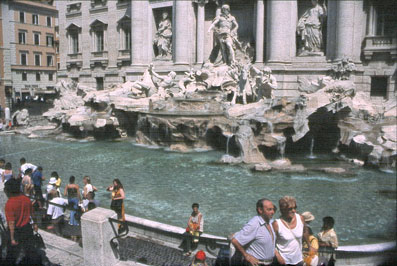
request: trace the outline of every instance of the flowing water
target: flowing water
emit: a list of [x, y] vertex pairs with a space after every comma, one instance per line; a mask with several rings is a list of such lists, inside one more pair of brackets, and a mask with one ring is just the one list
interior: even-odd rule
[[[315, 234], [320, 230], [322, 217], [329, 215], [334, 217], [336, 221], [335, 228], [342, 244], [368, 243], [391, 239], [395, 235], [396, 209], [396, 182], [395, 173], [391, 174], [357, 168], [351, 176], [332, 175], [314, 172], [300, 173], [254, 173], [245, 167], [216, 164], [224, 152], [200, 152], [184, 154], [138, 146], [128, 141], [119, 142], [111, 141], [79, 142], [58, 141], [47, 139], [30, 139], [20, 136], [0, 136], [0, 157], [12, 163], [14, 171], [17, 172], [20, 157], [26, 157], [29, 162], [43, 166], [44, 174], [48, 181], [51, 171], [57, 171], [62, 178], [62, 188], [66, 184], [70, 175], [76, 176], [77, 183], [82, 186], [82, 175], [92, 176], [92, 182], [99, 190], [97, 195], [102, 207], [108, 208], [110, 204], [110, 196], [106, 189], [114, 178], [119, 178], [123, 184], [126, 192], [126, 213], [178, 226], [185, 227], [191, 211], [191, 203], [198, 202], [205, 219], [204, 232], [225, 236], [238, 231], [255, 213], [255, 203], [259, 198], [266, 197], [275, 202], [284, 195], [291, 195], [297, 198], [298, 212], [311, 211], [317, 218], [311, 223]], [[316, 159], [309, 160], [301, 159], [312, 166], [324, 164], [340, 167], [340, 162], [332, 161], [328, 156]], [[280, 216], [278, 211], [274, 217]]]

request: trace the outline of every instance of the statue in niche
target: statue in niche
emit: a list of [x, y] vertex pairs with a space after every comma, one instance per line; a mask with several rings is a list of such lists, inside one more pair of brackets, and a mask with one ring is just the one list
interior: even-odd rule
[[318, 0], [311, 0], [313, 6], [306, 11], [299, 20], [297, 27], [297, 33], [299, 37], [300, 35], [301, 45], [299, 55], [303, 56], [306, 55], [321, 55], [323, 54], [321, 50], [322, 46], [322, 27], [324, 22], [327, 15], [327, 10], [325, 4], [319, 5]]
[[212, 57], [213, 55], [216, 59], [220, 49], [222, 56], [222, 61], [228, 65], [233, 65], [235, 62], [235, 44], [241, 46], [237, 38], [238, 24], [234, 16], [230, 15], [230, 6], [225, 4], [221, 8], [221, 12], [220, 16], [215, 18], [215, 19], [209, 28], [208, 33], [214, 29], [216, 41], [216, 45], [214, 48]]
[[156, 47], [158, 52], [157, 57], [162, 58], [168, 58], [171, 56], [172, 30], [172, 26], [171, 21], [168, 16], [169, 16], [168, 12], [163, 11], [162, 15], [162, 19], [159, 24], [157, 32], [154, 40], [154, 44]]

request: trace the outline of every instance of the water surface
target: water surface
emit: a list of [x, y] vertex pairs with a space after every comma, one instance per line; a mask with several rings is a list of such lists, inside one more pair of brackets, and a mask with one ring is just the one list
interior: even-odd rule
[[[92, 182], [99, 190], [97, 196], [102, 206], [108, 208], [110, 204], [110, 194], [105, 190], [114, 178], [119, 178], [125, 187], [126, 195], [126, 213], [178, 226], [185, 227], [191, 211], [191, 203], [198, 202], [205, 219], [204, 232], [225, 236], [239, 230], [255, 213], [255, 204], [258, 198], [266, 197], [275, 202], [284, 195], [291, 195], [297, 198], [298, 212], [311, 211], [317, 219], [311, 223], [315, 234], [320, 230], [322, 217], [329, 215], [334, 217], [336, 221], [335, 228], [342, 244], [353, 244], [368, 243], [391, 239], [395, 236], [396, 208], [396, 180], [395, 173], [385, 173], [357, 168], [350, 176], [332, 175], [314, 172], [300, 173], [255, 173], [244, 167], [224, 165], [214, 163], [222, 156], [221, 152], [212, 151], [183, 154], [138, 146], [129, 141], [117, 142], [111, 141], [77, 142], [58, 141], [47, 139], [30, 139], [20, 136], [0, 136], [0, 157], [12, 163], [14, 171], [18, 170], [20, 157], [26, 157], [28, 162], [43, 166], [44, 174], [48, 181], [51, 171], [57, 171], [63, 179], [62, 189], [66, 184], [70, 175], [76, 176], [77, 183], [82, 186], [82, 175], [92, 176]], [[312, 166], [325, 164], [337, 167], [341, 164], [326, 157], [319, 156], [312, 160], [304, 158], [297, 159]]]

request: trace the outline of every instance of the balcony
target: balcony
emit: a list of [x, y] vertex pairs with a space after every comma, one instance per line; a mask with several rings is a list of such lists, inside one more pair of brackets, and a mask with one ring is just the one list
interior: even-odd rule
[[69, 69], [73, 67], [81, 68], [82, 66], [82, 54], [80, 53], [76, 53], [72, 54], [68, 54], [66, 62], [66, 67]]
[[374, 54], [379, 53], [389, 53], [393, 61], [397, 59], [397, 37], [385, 36], [368, 36], [366, 37], [365, 38], [365, 43], [363, 51], [364, 58], [367, 60], [371, 60]]
[[97, 51], [95, 52], [91, 52], [90, 65], [91, 68], [93, 68], [98, 65], [102, 66], [103, 67], [107, 67], [108, 63], [108, 52], [106, 51]]
[[127, 64], [129, 65], [131, 60], [130, 59], [130, 50], [119, 50], [117, 60], [117, 65], [120, 67]]

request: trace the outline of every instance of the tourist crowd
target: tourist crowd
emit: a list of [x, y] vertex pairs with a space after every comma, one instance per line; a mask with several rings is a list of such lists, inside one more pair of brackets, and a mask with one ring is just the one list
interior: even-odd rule
[[[285, 196], [278, 201], [281, 214], [279, 219], [272, 219], [277, 209], [269, 199], [263, 198], [257, 201], [256, 208], [257, 214], [238, 232], [231, 236], [231, 242], [235, 248], [235, 252], [232, 258], [232, 265], [330, 265], [334, 264], [333, 250], [338, 247], [338, 238], [333, 228], [335, 219], [328, 216], [323, 218], [322, 230], [315, 237], [309, 223], [315, 219], [311, 212], [297, 213], [297, 203], [295, 197]], [[30, 240], [33, 235], [33, 228], [37, 231], [37, 226], [32, 227], [31, 216], [33, 220], [33, 224], [42, 217], [42, 210], [46, 207], [45, 217], [49, 218], [51, 222], [46, 229], [53, 230], [56, 234], [61, 235], [64, 222], [64, 206], [69, 206], [70, 210], [69, 226], [78, 226], [81, 212], [88, 211], [100, 205], [95, 198], [95, 193], [98, 189], [92, 184], [89, 176], [84, 176], [82, 181], [84, 186], [81, 194], [79, 185], [75, 183], [75, 177], [70, 175], [69, 182], [65, 187], [62, 195], [60, 188], [62, 180], [57, 172], [52, 172], [48, 183], [43, 194], [42, 187], [45, 180], [42, 167], [26, 162], [25, 158], [20, 158], [19, 174], [14, 174], [11, 163], [0, 160], [0, 176], [4, 185], [4, 189], [9, 198], [5, 208], [5, 215], [11, 238], [10, 244], [9, 261], [16, 261], [18, 250], [23, 249], [25, 254], [29, 256]], [[185, 236], [186, 256], [190, 256], [193, 250], [197, 248], [204, 225], [204, 219], [197, 202], [192, 207], [192, 212], [188, 220]], [[119, 179], [114, 179], [111, 186], [106, 189], [112, 193], [112, 198], [110, 208], [117, 213], [117, 218], [121, 221], [119, 225], [119, 233], [124, 231], [125, 211], [124, 205], [125, 193], [123, 186]], [[195, 255], [191, 265], [207, 265], [205, 252], [200, 250]]]

